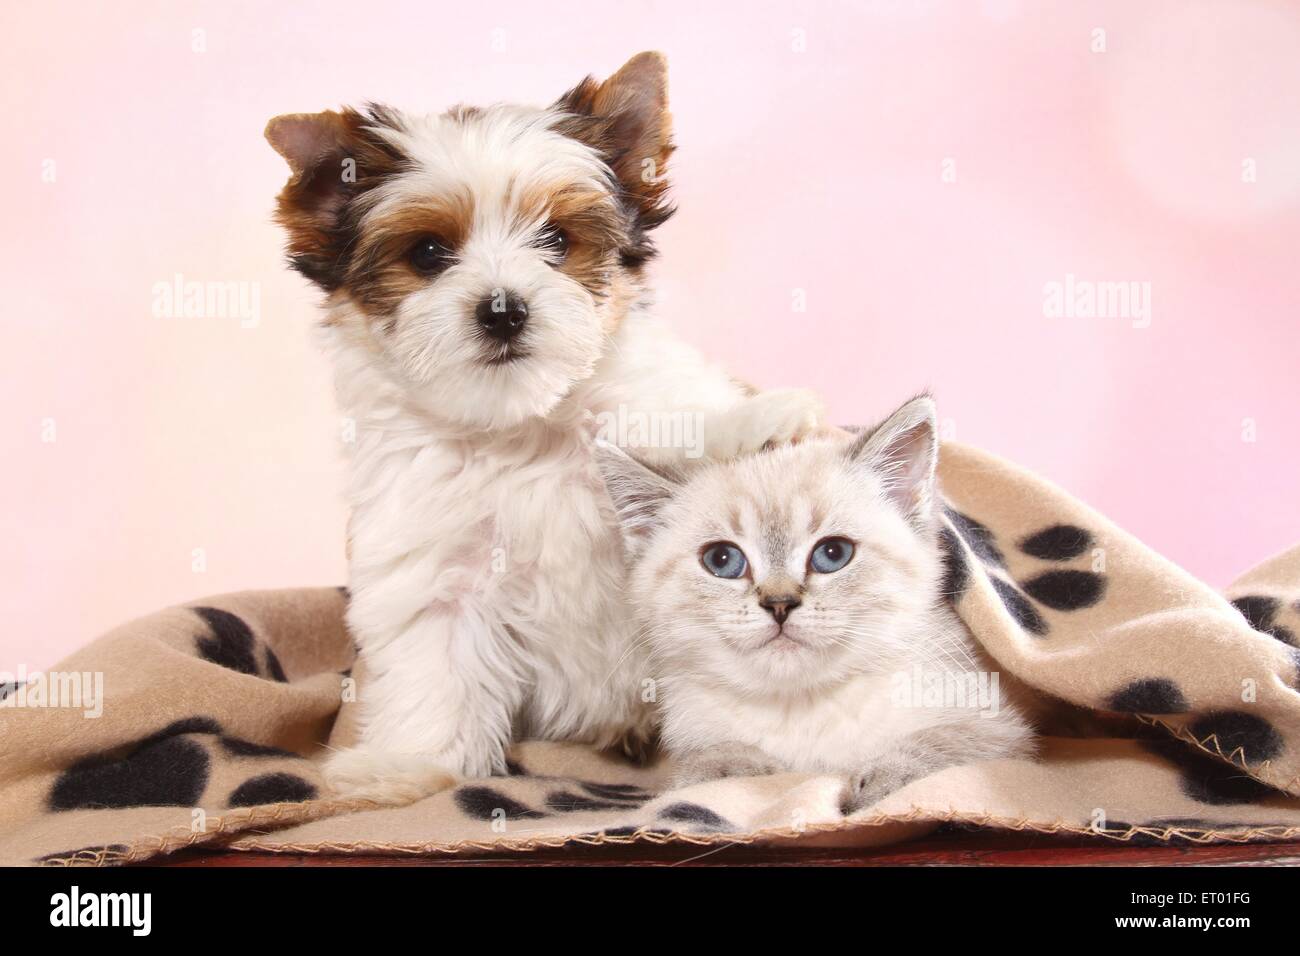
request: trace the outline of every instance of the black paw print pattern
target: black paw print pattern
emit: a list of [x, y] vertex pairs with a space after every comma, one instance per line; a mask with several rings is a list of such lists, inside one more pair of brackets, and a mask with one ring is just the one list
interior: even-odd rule
[[1205, 739], [1205, 746], [1216, 747], [1225, 755], [1237, 754], [1237, 761], [1227, 762], [1207, 751], [1175, 738], [1143, 741], [1143, 748], [1175, 766], [1179, 774], [1179, 786], [1184, 795], [1200, 803], [1217, 807], [1254, 803], [1280, 792], [1242, 771], [1241, 763], [1248, 763], [1244, 756], [1250, 754], [1249, 764], [1254, 764], [1281, 749], [1281, 742], [1274, 729], [1261, 719], [1242, 713], [1209, 714], [1188, 728], [1200, 740]]
[[[1262, 595], [1246, 595], [1234, 599], [1232, 603], [1254, 629], [1268, 635], [1294, 648], [1300, 647], [1295, 631], [1290, 627], [1284, 625], [1280, 620], [1288, 609], [1280, 598]], [[1300, 602], [1295, 602], [1290, 609], [1294, 614], [1300, 614]]]
[[[1045, 608], [1060, 612], [1070, 612], [1092, 607], [1104, 598], [1107, 579], [1097, 572], [1051, 567], [1018, 584], [1010, 578], [1004, 554], [991, 530], [979, 521], [952, 508], [945, 508], [946, 523], [940, 533], [945, 554], [946, 570], [943, 591], [952, 602], [959, 600], [969, 582], [970, 571], [961, 541], [984, 566], [990, 581], [1007, 611], [1022, 629], [1038, 638], [1048, 636], [1051, 627], [1041, 610]], [[1094, 537], [1087, 529], [1067, 524], [1055, 524], [1025, 537], [1017, 544], [1021, 553], [1042, 561], [1065, 562], [1079, 557], [1093, 546]]]
[[207, 632], [195, 636], [197, 653], [209, 662], [242, 673], [282, 682], [288, 680], [278, 659], [270, 648], [256, 638], [252, 630], [244, 620], [231, 612], [211, 607], [190, 608], [207, 624]]
[[[1200, 802], [1214, 805], [1250, 802], [1275, 791], [1241, 771], [1276, 757], [1285, 748], [1282, 736], [1265, 718], [1239, 710], [1219, 710], [1195, 716], [1184, 729], [1199, 747], [1178, 739], [1150, 743], [1151, 751], [1179, 765], [1183, 793]], [[1067, 613], [1095, 606], [1105, 598], [1106, 577], [1096, 572], [1060, 568], [1048, 569], [1018, 583], [1011, 580], [1004, 555], [992, 531], [974, 518], [950, 508], [944, 510], [949, 523], [942, 532], [947, 564], [945, 591], [954, 602], [960, 598], [971, 576], [958, 537], [984, 566], [993, 587], [1012, 618], [1027, 632], [1041, 638], [1049, 635], [1051, 629], [1042, 609]], [[1186, 696], [1174, 680], [1166, 676], [1144, 676], [1116, 689], [1103, 703], [1111, 711], [1157, 715], [1187, 713], [1190, 709]], [[1025, 555], [1046, 562], [1064, 562], [1078, 558], [1092, 548], [1095, 538], [1087, 529], [1067, 524], [1054, 524], [1020, 539], [1016, 547]], [[1279, 621], [1287, 609], [1280, 599], [1252, 594], [1233, 602], [1254, 628], [1296, 648], [1295, 631]]]
[[[1205, 749], [1240, 766], [1251, 766], [1273, 758], [1283, 750], [1282, 736], [1267, 721], [1255, 714], [1237, 710], [1219, 710], [1201, 715], [1187, 726], [1187, 731]], [[1135, 680], [1111, 695], [1107, 702], [1108, 709], [1119, 712], [1164, 715], [1186, 713], [1192, 709], [1175, 681], [1167, 677], [1148, 677]], [[1185, 767], [1185, 792], [1205, 802], [1215, 802], [1207, 797], [1219, 793], [1232, 794], [1235, 788], [1254, 793], [1253, 784], [1229, 767], [1226, 775], [1205, 770], [1205, 762], [1218, 763], [1213, 757], [1194, 747], [1193, 763]], [[1284, 608], [1282, 602], [1271, 597], [1245, 596], [1232, 602], [1254, 628], [1296, 648], [1293, 630], [1277, 623], [1277, 617]], [[1300, 648], [1295, 655], [1300, 663]]]
[[[226, 734], [216, 720], [206, 716], [194, 716], [174, 722], [135, 742], [77, 761], [58, 776], [46, 800], [50, 811], [172, 806], [195, 807], [202, 805], [212, 774], [213, 759], [271, 758], [304, 761], [302, 755]], [[226, 806], [233, 807], [312, 800], [317, 796], [317, 787], [302, 777], [288, 771], [252, 774], [227, 797]]]
[[[1300, 626], [1300, 600], [1286, 601], [1278, 597], [1256, 594], [1251, 594], [1234, 598], [1232, 603], [1253, 629], [1274, 638], [1291, 649], [1291, 655], [1296, 669], [1291, 685], [1300, 690], [1300, 640], [1297, 636], [1297, 630]], [[1289, 622], [1284, 623], [1289, 616]]]
[[[508, 766], [510, 777], [524, 777], [545, 785], [544, 809], [532, 806], [506, 794], [496, 786], [477, 784], [459, 787], [453, 792], [453, 799], [458, 809], [470, 818], [486, 821], [506, 820], [511, 821], [534, 820], [561, 814], [601, 811], [637, 811], [654, 798], [654, 794], [632, 784], [604, 783], [529, 774], [520, 764], [511, 762]], [[644, 825], [621, 826], [600, 831], [602, 835], [623, 837], [648, 833], [667, 834], [675, 830], [689, 830], [695, 832], [735, 832], [735, 826], [709, 809], [697, 804], [679, 801], [658, 810], [653, 816], [672, 828], [652, 829]]]
[[[214, 759], [249, 758], [289, 758], [295, 761], [306, 761], [301, 755], [224, 734], [220, 725], [210, 717], [196, 716], [177, 721], [138, 741], [78, 760], [59, 775], [46, 798], [46, 808], [55, 813], [80, 810], [112, 811], [142, 807], [200, 807], [219, 796], [208, 793]], [[259, 805], [311, 801], [319, 795], [316, 786], [297, 774], [282, 771], [254, 774], [235, 788], [225, 799], [225, 806], [232, 809]], [[65, 864], [69, 861], [86, 863], [118, 862], [129, 848], [121, 844], [83, 848], [44, 855], [33, 862]]]
[[[1183, 730], [1185, 738], [1145, 742], [1146, 749], [1177, 766], [1183, 794], [1199, 802], [1219, 806], [1252, 803], [1279, 792], [1244, 771], [1275, 758], [1284, 750], [1284, 738], [1273, 725], [1258, 714], [1237, 710], [1216, 710], [1194, 716]], [[1111, 695], [1106, 705], [1112, 711], [1161, 715], [1185, 713], [1192, 709], [1174, 680], [1164, 677], [1139, 678]], [[1232, 602], [1254, 628], [1294, 647], [1292, 631], [1275, 623], [1282, 603], [1263, 596], [1246, 596]]]
[[512, 771], [511, 776], [529, 776], [532, 780], [545, 781], [555, 786], [546, 793], [544, 800], [545, 810], [531, 807], [489, 785], [474, 785], [459, 787], [454, 794], [454, 800], [460, 811], [472, 818], [489, 821], [501, 817], [510, 820], [534, 819], [565, 813], [637, 809], [654, 795], [632, 785], [613, 784], [545, 777], [537, 777]]
[[[1219, 805], [1250, 802], [1276, 791], [1241, 771], [1277, 757], [1284, 749], [1284, 737], [1266, 720], [1256, 714], [1238, 710], [1220, 710], [1199, 715], [1186, 726], [1186, 732], [1199, 746], [1176, 740], [1151, 745], [1152, 750], [1180, 765], [1183, 793], [1201, 802]], [[1176, 684], [1167, 678], [1150, 678], [1135, 682], [1111, 697], [1111, 709], [1152, 714], [1182, 713], [1190, 709]], [[1294, 631], [1278, 622], [1286, 608], [1280, 599], [1261, 595], [1246, 595], [1232, 602], [1253, 628], [1293, 648], [1297, 645]]]

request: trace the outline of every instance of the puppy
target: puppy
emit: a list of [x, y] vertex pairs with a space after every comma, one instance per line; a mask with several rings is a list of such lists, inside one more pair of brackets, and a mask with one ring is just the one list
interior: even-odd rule
[[[603, 83], [588, 77], [546, 109], [504, 104], [417, 116], [381, 106], [276, 117], [265, 133], [292, 171], [277, 203], [291, 265], [325, 292], [323, 331], [335, 364], [338, 402], [356, 434], [349, 446], [349, 619], [367, 675], [358, 693], [360, 745], [332, 756], [325, 771], [332, 790], [345, 796], [402, 804], [449, 785], [455, 777], [504, 773], [506, 745], [523, 736], [580, 740], [600, 746], [646, 739], [653, 730], [651, 701], [643, 699], [644, 657], [624, 598], [625, 566], [617, 523], [592, 456], [594, 418], [695, 414], [701, 423], [700, 457], [723, 458], [804, 436], [822, 427], [820, 403], [801, 389], [755, 393], [708, 364], [649, 314], [645, 268], [656, 252], [650, 234], [670, 216], [664, 173], [671, 145], [664, 57], [642, 52]], [[630, 449], [648, 464], [685, 464], [690, 451], [665, 441]]]

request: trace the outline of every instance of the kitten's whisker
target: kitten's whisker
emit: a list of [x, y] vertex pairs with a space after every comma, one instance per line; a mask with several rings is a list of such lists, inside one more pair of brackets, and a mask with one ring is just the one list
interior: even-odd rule
[[[658, 635], [657, 630], [664, 626], [650, 623], [637, 628], [633, 633], [634, 640], [619, 657], [614, 666], [602, 681], [600, 687], [606, 685], [619, 670], [631, 654], [637, 649], [655, 639]], [[690, 626], [707, 626], [711, 622], [699, 621], [693, 621], [687, 616], [686, 623]], [[675, 627], [681, 624], [681, 618], [674, 622]]]

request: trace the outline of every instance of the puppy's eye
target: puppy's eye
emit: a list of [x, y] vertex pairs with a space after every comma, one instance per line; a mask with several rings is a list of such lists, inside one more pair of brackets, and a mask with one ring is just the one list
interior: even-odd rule
[[438, 272], [448, 264], [452, 254], [450, 249], [438, 239], [432, 236], [425, 236], [416, 241], [407, 256], [411, 265], [417, 272], [428, 275]]
[[810, 554], [809, 563], [812, 570], [820, 573], [827, 574], [835, 572], [847, 565], [853, 556], [855, 548], [852, 542], [842, 537], [828, 537], [819, 541]]
[[729, 542], [717, 542], [706, 547], [701, 553], [701, 562], [705, 569], [717, 577], [731, 579], [742, 577], [747, 568], [747, 561], [742, 551], [735, 545]]
[[557, 262], [562, 261], [567, 256], [569, 249], [569, 239], [566, 233], [556, 225], [549, 222], [535, 240], [535, 246], [553, 257]]

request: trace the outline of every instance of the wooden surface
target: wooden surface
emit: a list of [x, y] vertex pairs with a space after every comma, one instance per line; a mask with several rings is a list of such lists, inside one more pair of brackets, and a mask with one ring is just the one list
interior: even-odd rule
[[731, 846], [720, 848], [643, 845], [604, 847], [576, 847], [519, 854], [450, 857], [275, 854], [220, 851], [184, 851], [150, 865], [195, 867], [304, 866], [421, 866], [476, 865], [543, 866], [605, 865], [652, 866], [689, 865], [769, 866], [776, 865], [863, 866], [947, 866], [962, 865], [1049, 866], [1054, 865], [1131, 866], [1217, 865], [1240, 866], [1300, 865], [1300, 843], [1137, 846], [1098, 839], [1061, 838], [1030, 834], [977, 831], [944, 833], [921, 840], [873, 849], [810, 849]]

